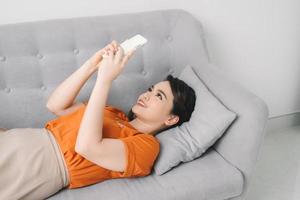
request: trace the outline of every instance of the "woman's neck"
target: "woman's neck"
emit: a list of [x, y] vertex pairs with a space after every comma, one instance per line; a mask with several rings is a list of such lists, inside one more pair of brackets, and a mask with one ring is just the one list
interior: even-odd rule
[[131, 121], [129, 122], [131, 125], [132, 126], [139, 131], [143, 133], [148, 134], [155, 136], [156, 132], [159, 127], [157, 124], [156, 126], [151, 124], [146, 123], [138, 118], [137, 117], [135, 118]]

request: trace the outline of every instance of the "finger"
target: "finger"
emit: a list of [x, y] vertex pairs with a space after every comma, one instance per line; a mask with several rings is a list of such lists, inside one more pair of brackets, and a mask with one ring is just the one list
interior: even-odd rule
[[122, 48], [120, 47], [119, 46], [115, 57], [115, 58], [118, 63], [121, 62], [122, 58], [123, 58], [124, 52]]
[[117, 50], [117, 43], [114, 39], [110, 44], [113, 50], [114, 55], [115, 54]]
[[108, 56], [111, 60], [112, 59], [114, 58], [114, 54], [113, 51], [109, 50], [108, 52]]
[[123, 58], [122, 62], [122, 66], [126, 66], [125, 65], [128, 61], [133, 55], [136, 50], [137, 49], [132, 49], [134, 50], [130, 50]]
[[111, 44], [108, 45], [108, 50], [110, 50], [114, 52], [115, 52], [115, 49], [113, 45]]
[[111, 44], [112, 44], [115, 50], [117, 51], [118, 47], [118, 44], [114, 39]]
[[107, 58], [109, 55], [109, 51], [111, 50], [108, 49], [106, 50], [105, 50], [103, 55], [102, 56], [103, 58]]
[[108, 58], [108, 54], [105, 54], [101, 57], [105, 58]]
[[102, 56], [104, 53], [105, 55], [105, 53], [104, 49], [102, 49], [98, 50], [95, 54], [95, 55], [100, 56]]

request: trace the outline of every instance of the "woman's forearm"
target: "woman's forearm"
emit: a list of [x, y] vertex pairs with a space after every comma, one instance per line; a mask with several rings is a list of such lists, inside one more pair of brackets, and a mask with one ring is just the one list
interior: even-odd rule
[[52, 110], [55, 111], [62, 110], [67, 108], [71, 105], [78, 94], [82, 87], [90, 77], [97, 69], [96, 68], [91, 66], [88, 62], [86, 62], [79, 68], [74, 72], [55, 89], [48, 99], [47, 104], [47, 108]]
[[101, 143], [102, 137], [104, 110], [112, 82], [103, 81], [98, 75], [97, 80], [87, 105], [81, 121], [79, 130], [76, 142], [75, 148], [83, 150], [94, 144]]

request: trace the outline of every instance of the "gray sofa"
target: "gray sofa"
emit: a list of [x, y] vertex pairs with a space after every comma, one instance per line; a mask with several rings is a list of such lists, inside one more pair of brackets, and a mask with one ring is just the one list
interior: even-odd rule
[[[221, 138], [199, 158], [187, 163], [181, 164], [162, 176], [155, 175], [154, 171], [146, 177], [130, 178], [109, 180], [89, 186], [71, 190], [65, 189], [50, 197], [51, 200], [99, 199], [112, 200], [160, 200], [191, 199], [199, 200], [244, 199], [249, 185], [265, 133], [264, 129], [268, 118], [268, 109], [266, 105], [261, 99], [230, 79], [217, 67], [210, 61], [205, 43], [205, 38], [203, 28], [200, 22], [189, 13], [180, 9], [171, 9], [103, 16], [96, 16], [50, 20], [4, 25], [0, 26], [0, 127], [8, 128], [31, 127], [43, 127], [45, 122], [57, 117], [46, 109], [47, 98], [55, 88], [95, 52], [113, 40], [120, 42], [138, 33], [146, 37], [149, 41], [143, 48], [138, 50], [128, 63], [119, 77], [113, 82], [107, 103], [119, 107], [127, 113], [135, 102], [138, 95], [144, 91], [151, 84], [162, 80], [169, 73], [178, 76], [183, 68], [188, 64], [196, 67], [199, 75], [211, 92], [229, 109], [237, 113], [238, 117]], [[83, 101], [88, 99], [96, 78], [96, 73], [86, 83], [77, 97], [76, 101]]]

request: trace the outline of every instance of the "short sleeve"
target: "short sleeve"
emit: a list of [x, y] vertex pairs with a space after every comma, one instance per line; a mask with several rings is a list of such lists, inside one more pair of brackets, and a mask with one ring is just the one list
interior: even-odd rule
[[110, 112], [114, 112], [113, 113], [118, 116], [122, 119], [128, 121], [128, 118], [124, 112], [120, 109], [114, 106], [110, 105], [106, 105], [105, 107], [105, 111], [106, 110]]
[[125, 145], [126, 157], [126, 168], [124, 172], [114, 172], [116, 176], [122, 177], [143, 176], [150, 174], [154, 163], [159, 153], [160, 149], [160, 145], [158, 141], [158, 139], [151, 135], [150, 135], [142, 133], [136, 135], [123, 138], [119, 138], [124, 144]]

